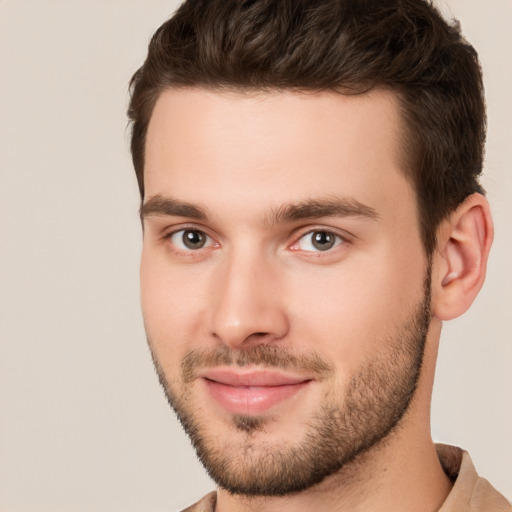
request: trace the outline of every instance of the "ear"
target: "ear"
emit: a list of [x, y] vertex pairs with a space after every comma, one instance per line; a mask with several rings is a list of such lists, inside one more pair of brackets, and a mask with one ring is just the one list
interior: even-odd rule
[[433, 259], [432, 290], [432, 314], [441, 320], [450, 320], [463, 314], [471, 305], [481, 288], [485, 279], [486, 267], [493, 236], [493, 227], [488, 200], [483, 195], [476, 193], [468, 197], [439, 227], [437, 235], [437, 247]]

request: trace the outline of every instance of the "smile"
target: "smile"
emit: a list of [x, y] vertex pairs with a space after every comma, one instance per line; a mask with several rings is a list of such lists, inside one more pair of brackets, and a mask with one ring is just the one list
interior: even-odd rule
[[204, 372], [201, 376], [211, 397], [224, 409], [231, 414], [246, 415], [254, 415], [263, 413], [278, 404], [293, 397], [311, 383], [312, 379], [301, 376], [294, 376], [270, 370], [260, 370], [245, 372], [223, 369], [212, 369]]

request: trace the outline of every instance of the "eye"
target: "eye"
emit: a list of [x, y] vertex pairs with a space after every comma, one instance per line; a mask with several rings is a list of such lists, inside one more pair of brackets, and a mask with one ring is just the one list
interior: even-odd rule
[[334, 248], [342, 244], [344, 241], [341, 236], [329, 231], [323, 230], [316, 230], [303, 235], [298, 241], [295, 246], [295, 248], [302, 251], [317, 252], [324, 252]]
[[211, 246], [212, 242], [211, 238], [202, 231], [195, 229], [183, 229], [170, 234], [169, 238], [173, 246], [182, 251], [192, 251], [202, 249]]

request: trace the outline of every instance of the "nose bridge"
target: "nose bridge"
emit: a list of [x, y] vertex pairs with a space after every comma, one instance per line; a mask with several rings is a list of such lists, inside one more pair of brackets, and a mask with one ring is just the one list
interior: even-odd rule
[[281, 302], [278, 290], [279, 284], [279, 274], [270, 258], [266, 257], [263, 251], [246, 246], [231, 250], [217, 270], [214, 281], [214, 285], [216, 289], [215, 300], [212, 309], [212, 333], [225, 344], [233, 348], [239, 348], [243, 345], [274, 341], [283, 337], [288, 328], [284, 306]]

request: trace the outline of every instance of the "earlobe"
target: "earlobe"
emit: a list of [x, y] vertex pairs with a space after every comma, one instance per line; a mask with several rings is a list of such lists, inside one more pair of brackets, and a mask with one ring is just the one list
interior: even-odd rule
[[471, 305], [481, 288], [485, 279], [487, 261], [493, 237], [493, 226], [488, 202], [482, 194], [475, 193], [470, 196], [443, 222], [438, 231], [438, 245], [434, 255], [432, 290], [433, 294], [432, 311], [434, 315], [441, 320], [447, 320], [455, 318], [463, 314]]

